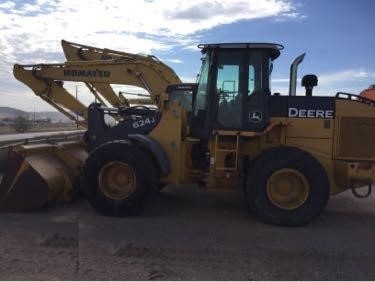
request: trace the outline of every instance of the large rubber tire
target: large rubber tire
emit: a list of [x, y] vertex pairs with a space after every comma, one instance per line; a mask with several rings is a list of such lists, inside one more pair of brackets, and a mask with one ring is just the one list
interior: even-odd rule
[[[84, 194], [95, 210], [104, 215], [120, 217], [134, 215], [141, 211], [143, 206], [150, 198], [156, 190], [159, 181], [157, 170], [153, 161], [148, 152], [138, 145], [127, 140], [125, 141], [114, 141], [106, 143], [98, 147], [91, 153], [85, 164], [82, 176], [82, 184]], [[121, 190], [122, 186], [129, 186], [125, 193], [119, 195], [111, 191], [111, 185], [115, 186]]]
[[277, 225], [290, 226], [298, 226], [307, 224], [320, 214], [325, 207], [328, 201], [330, 189], [329, 180], [325, 171], [321, 164], [310, 154], [297, 148], [283, 146], [270, 149], [263, 153], [253, 161], [248, 171], [246, 187], [246, 195], [250, 208], [263, 220]]

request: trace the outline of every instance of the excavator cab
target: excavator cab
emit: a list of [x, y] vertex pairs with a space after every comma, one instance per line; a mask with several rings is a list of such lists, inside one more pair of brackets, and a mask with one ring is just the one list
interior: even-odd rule
[[272, 62], [279, 56], [283, 46], [278, 44], [262, 43], [224, 43], [222, 44], [204, 44], [198, 46], [205, 56], [199, 80], [198, 87], [193, 99], [194, 102], [190, 122], [190, 132], [193, 137], [204, 139], [208, 139], [213, 130], [261, 131], [266, 127], [269, 122], [269, 115], [267, 109], [270, 94], [270, 77], [272, 70]]

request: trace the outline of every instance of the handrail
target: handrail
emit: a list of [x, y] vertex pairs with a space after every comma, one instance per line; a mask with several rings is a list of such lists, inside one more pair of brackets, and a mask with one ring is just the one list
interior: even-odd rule
[[[354, 101], [358, 101], [358, 102], [367, 104], [373, 106], [375, 106], [375, 101], [365, 97], [363, 97], [359, 95], [350, 93], [342, 92], [337, 92], [335, 96], [336, 98], [350, 100]], [[344, 96], [346, 97], [341, 97]]]

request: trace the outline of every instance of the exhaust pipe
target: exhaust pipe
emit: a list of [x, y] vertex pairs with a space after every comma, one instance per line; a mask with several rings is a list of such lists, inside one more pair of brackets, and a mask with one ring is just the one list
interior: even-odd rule
[[297, 74], [298, 65], [304, 60], [305, 54], [306, 53], [303, 53], [295, 59], [291, 65], [290, 70], [289, 96], [296, 96]]

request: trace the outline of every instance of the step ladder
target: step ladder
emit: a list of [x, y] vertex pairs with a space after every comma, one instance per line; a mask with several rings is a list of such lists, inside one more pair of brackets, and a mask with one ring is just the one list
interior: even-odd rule
[[[216, 171], [237, 171], [238, 165], [239, 150], [240, 140], [240, 132], [226, 131], [217, 131], [215, 132], [214, 155], [214, 161], [215, 159], [214, 167]], [[229, 153], [233, 153], [234, 157], [234, 161], [233, 165], [226, 165], [225, 162], [225, 156]], [[232, 143], [230, 148], [227, 146], [229, 142], [224, 142], [223, 139], [224, 138], [230, 136], [237, 137], [235, 138], [234, 147]], [[223, 155], [223, 164], [218, 164], [218, 158], [219, 160], [222, 153]]]

